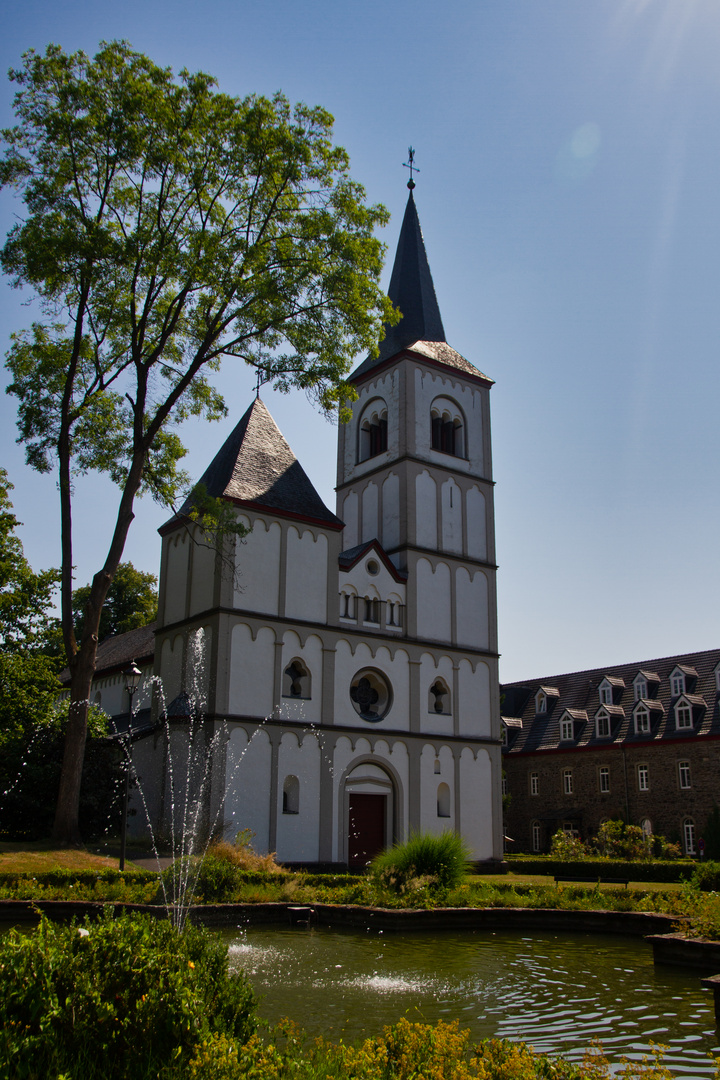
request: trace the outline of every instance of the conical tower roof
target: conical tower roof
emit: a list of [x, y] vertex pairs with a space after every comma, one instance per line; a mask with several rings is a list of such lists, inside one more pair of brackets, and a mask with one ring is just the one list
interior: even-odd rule
[[478, 369], [448, 345], [446, 338], [413, 194], [411, 189], [405, 211], [388, 292], [389, 298], [402, 313], [402, 318], [394, 327], [388, 327], [377, 357], [368, 357], [350, 376], [351, 381], [361, 378], [399, 353], [408, 349], [418, 353], [437, 363], [464, 371], [469, 374], [487, 379]]
[[[212, 497], [223, 497], [288, 516], [301, 518], [339, 528], [342, 524], [323, 502], [261, 399], [257, 397], [231, 433], [199, 481]], [[193, 504], [191, 495], [173, 520], [167, 523], [163, 531], [189, 514]]]

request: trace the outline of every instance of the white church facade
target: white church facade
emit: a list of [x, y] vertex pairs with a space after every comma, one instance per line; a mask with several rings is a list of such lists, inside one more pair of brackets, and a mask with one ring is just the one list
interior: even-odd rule
[[[275, 851], [283, 863], [363, 866], [377, 850], [416, 831], [459, 830], [478, 861], [502, 858], [501, 754], [489, 393], [492, 382], [446, 343], [411, 189], [388, 294], [404, 316], [387, 334], [378, 357], [365, 360], [350, 378], [357, 391], [350, 422], [339, 427], [336, 514], [324, 505], [258, 396], [201, 478], [209, 493], [229, 501], [250, 533], [221, 556], [203, 543], [200, 529], [180, 513], [163, 527], [159, 615], [154, 663], [168, 703], [188, 690], [191, 678], [203, 680], [206, 737], [215, 732], [208, 805], [228, 836], [250, 828], [258, 851]], [[147, 774], [162, 752], [163, 738], [136, 745], [137, 768]], [[200, 631], [204, 646], [203, 671], [198, 677], [190, 645]], [[150, 815], [163, 816], [163, 781], [158, 781]]]

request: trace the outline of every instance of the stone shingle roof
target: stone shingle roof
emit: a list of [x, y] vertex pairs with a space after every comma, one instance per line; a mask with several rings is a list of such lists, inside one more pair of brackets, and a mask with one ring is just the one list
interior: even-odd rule
[[[574, 745], [579, 749], [617, 744], [630, 745], [646, 744], [661, 740], [665, 742], [702, 735], [720, 736], [720, 707], [714, 671], [720, 662], [720, 648], [702, 652], [589, 670], [502, 685], [504, 713], [521, 719], [523, 728], [513, 730], [507, 752], [511, 755], [556, 750], [560, 744], [560, 719], [566, 709], [574, 716], [579, 709], [587, 711], [587, 721], [576, 722]], [[675, 722], [675, 707], [679, 697], [671, 693], [670, 675], [678, 666], [697, 682], [683, 697], [693, 705], [694, 725], [692, 729], [678, 729]], [[633, 681], [640, 671], [645, 675], [651, 697], [643, 700], [651, 715], [650, 733], [635, 734], [634, 711], [638, 703], [634, 701]], [[559, 695], [547, 713], [535, 715], [535, 694], [541, 688], [557, 688]], [[601, 707], [611, 716], [610, 737], [597, 737], [594, 718]], [[606, 677], [616, 689], [614, 704], [601, 706], [598, 687]], [[565, 740], [563, 750], [569, 748]]]
[[[231, 433], [199, 481], [211, 496], [228, 498], [235, 502], [318, 523], [337, 529], [342, 528], [342, 522], [326, 507], [262, 401], [258, 396]], [[165, 532], [181, 522], [193, 506], [191, 495], [177, 514], [160, 531]]]
[[[111, 672], [125, 669], [134, 660], [139, 667], [149, 666], [154, 660], [156, 622], [152, 622], [142, 627], [120, 634], [109, 636], [99, 643], [96, 655], [96, 676], [105, 675]], [[59, 678], [64, 685], [70, 684], [70, 670], [66, 668], [60, 673]]]

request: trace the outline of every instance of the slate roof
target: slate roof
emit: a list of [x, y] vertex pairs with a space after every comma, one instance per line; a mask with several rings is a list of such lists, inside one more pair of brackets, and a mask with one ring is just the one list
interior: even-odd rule
[[[96, 655], [96, 676], [106, 675], [114, 671], [122, 671], [134, 660], [139, 667], [150, 665], [154, 659], [156, 622], [152, 622], [142, 627], [120, 634], [109, 636], [99, 643]], [[59, 675], [60, 682], [64, 685], [68, 685], [70, 681], [70, 671], [66, 667]]]
[[[521, 730], [514, 725], [508, 731], [508, 754], [534, 753], [546, 751], [605, 747], [615, 745], [635, 745], [672, 742], [705, 735], [720, 736], [720, 709], [715, 670], [720, 662], [720, 648], [703, 652], [588, 670], [502, 685], [504, 715], [522, 720]], [[650, 731], [645, 734], [635, 734], [634, 711], [639, 703], [634, 700], [633, 681], [640, 671], [645, 676], [650, 697], [642, 699], [650, 714]], [[681, 698], [693, 705], [693, 729], [677, 729], [675, 721], [675, 706]], [[566, 711], [577, 718], [579, 710], [587, 712], [587, 720], [577, 719], [573, 741], [560, 741], [560, 719]], [[686, 687], [688, 692], [680, 696], [671, 694], [670, 675], [679, 666], [696, 684]], [[540, 688], [557, 688], [560, 696], [548, 699], [548, 712], [535, 715], [535, 696]], [[602, 707], [610, 716], [610, 736], [597, 738], [595, 716]], [[599, 686], [606, 677], [614, 687], [614, 704], [600, 705]]]
[[[262, 401], [258, 396], [231, 433], [199, 481], [212, 497], [223, 497], [238, 503], [322, 524], [335, 529], [343, 528], [342, 522], [326, 507]], [[160, 529], [164, 533], [179, 524], [193, 506], [191, 495], [175, 516]]]
[[402, 351], [410, 351], [435, 363], [462, 371], [466, 374], [492, 382], [447, 343], [414, 199], [411, 189], [408, 199], [399, 238], [388, 294], [393, 303], [402, 313], [401, 321], [393, 327], [388, 326], [377, 357], [368, 357], [349, 377], [351, 382], [360, 379]]

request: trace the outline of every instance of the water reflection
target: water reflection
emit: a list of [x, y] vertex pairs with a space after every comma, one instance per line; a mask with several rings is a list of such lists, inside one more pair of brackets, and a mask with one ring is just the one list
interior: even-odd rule
[[612, 1062], [624, 1057], [636, 1060], [651, 1051], [652, 1042], [667, 1044], [666, 1063], [677, 1076], [706, 1077], [715, 1075], [709, 1052], [719, 1053], [712, 996], [700, 987], [698, 973], [653, 966], [651, 948], [635, 939], [588, 935], [485, 933], [404, 934], [346, 933], [322, 930], [249, 928], [231, 937], [231, 961], [245, 970], [264, 999], [260, 1012], [271, 1022], [288, 1015], [311, 1033], [351, 1039], [379, 1032], [382, 1026], [404, 1015], [417, 1020], [459, 1019], [476, 1039], [491, 1035], [522, 1040], [542, 1051], [561, 1053], [577, 1061], [592, 1040], [599, 1039]]

